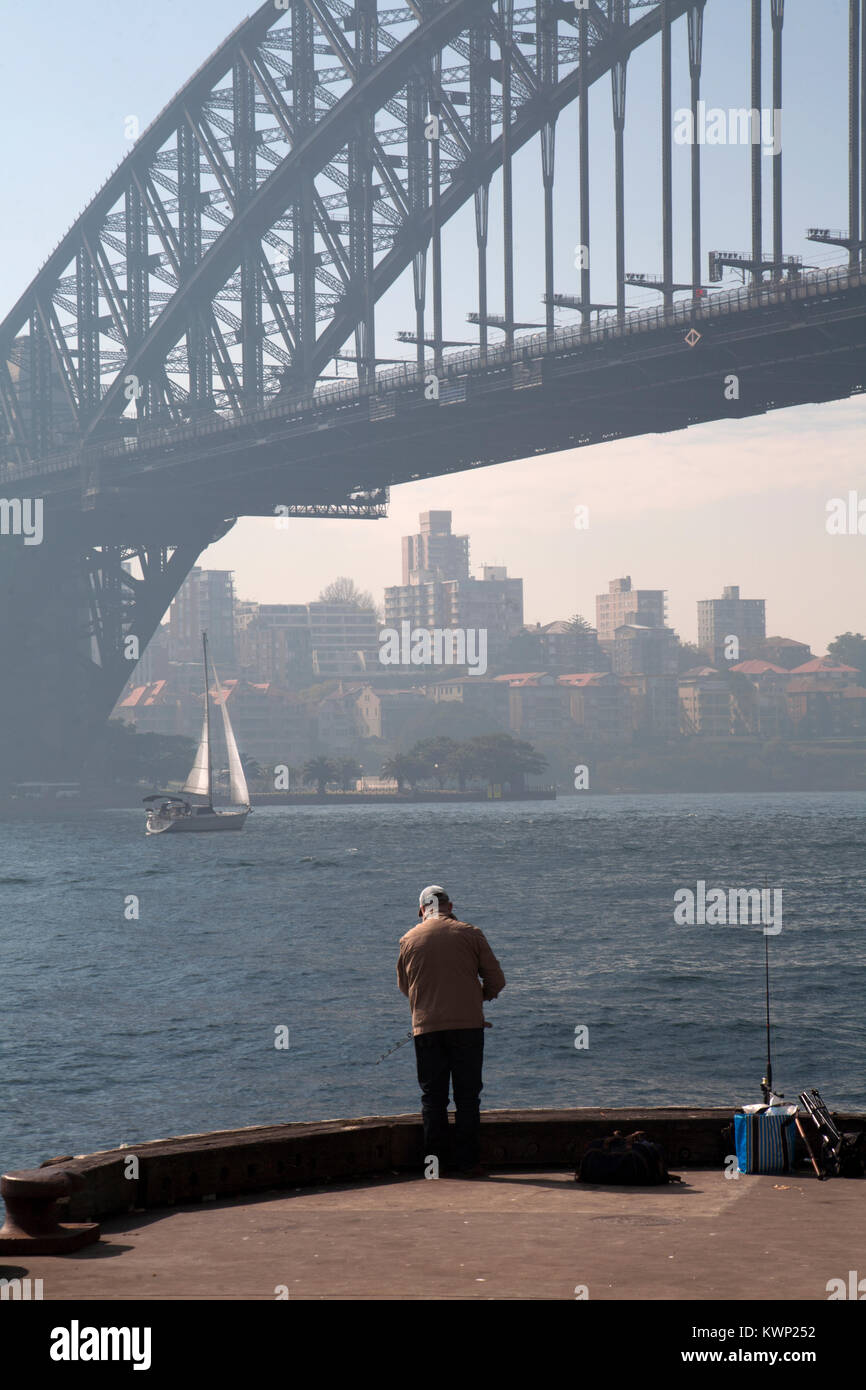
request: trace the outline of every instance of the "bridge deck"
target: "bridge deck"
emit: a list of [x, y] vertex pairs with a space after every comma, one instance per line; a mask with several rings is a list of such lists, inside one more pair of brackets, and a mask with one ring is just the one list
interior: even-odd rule
[[[647, 361], [657, 350], [669, 357], [672, 343], [680, 360], [692, 356], [683, 344], [685, 334], [693, 327], [703, 339], [714, 326], [738, 337], [737, 320], [743, 320], [741, 331], [746, 337], [778, 331], [780, 324], [769, 325], [765, 316], [815, 300], [843, 306], [849, 293], [864, 290], [866, 268], [838, 266], [803, 273], [798, 279], [718, 292], [698, 301], [686, 298], [675, 305], [602, 316], [595, 324], [572, 324], [552, 332], [517, 335], [513, 349], [492, 344], [484, 357], [478, 349], [446, 353], [438, 370], [443, 403], [456, 405], [490, 391], [541, 385], [545, 367], [578, 374], [584, 365], [594, 373], [601, 364], [597, 350], [620, 345], [614, 364], [624, 361], [624, 344], [634, 339], [627, 357]], [[422, 370], [413, 362], [380, 372], [369, 386], [352, 380], [318, 387], [312, 395], [279, 395], [238, 415], [208, 411], [184, 424], [126, 422], [131, 432], [116, 440], [56, 451], [36, 461], [5, 465], [0, 471], [7, 479], [44, 478], [79, 472], [84, 456], [88, 462], [155, 468], [173, 467], [206, 451], [212, 465], [218, 452], [237, 449], [236, 437], [245, 449], [288, 440], [326, 429], [363, 428], [364, 424], [386, 423], [398, 412], [398, 403], [429, 408], [426, 384], [435, 365], [429, 357]], [[699, 355], [683, 367], [688, 378], [701, 360]], [[811, 398], [807, 389], [802, 394], [780, 404]], [[741, 369], [750, 355], [741, 347]], [[737, 364], [727, 357], [726, 368], [734, 371]], [[765, 321], [755, 325], [755, 314]]]

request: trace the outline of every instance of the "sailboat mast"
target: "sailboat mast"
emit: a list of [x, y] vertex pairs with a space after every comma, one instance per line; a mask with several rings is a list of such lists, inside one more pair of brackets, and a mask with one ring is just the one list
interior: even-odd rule
[[204, 690], [208, 756], [208, 803], [212, 808], [213, 802], [213, 764], [211, 734], [208, 667], [207, 634], [202, 632], [204, 668]]

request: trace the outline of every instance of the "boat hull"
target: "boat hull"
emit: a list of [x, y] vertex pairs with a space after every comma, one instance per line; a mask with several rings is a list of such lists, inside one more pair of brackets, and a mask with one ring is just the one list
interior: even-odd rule
[[179, 817], [160, 824], [158, 818], [154, 818], [146, 827], [146, 834], [153, 835], [172, 833], [195, 833], [219, 831], [241, 830], [249, 813], [248, 809], [239, 811], [216, 811]]

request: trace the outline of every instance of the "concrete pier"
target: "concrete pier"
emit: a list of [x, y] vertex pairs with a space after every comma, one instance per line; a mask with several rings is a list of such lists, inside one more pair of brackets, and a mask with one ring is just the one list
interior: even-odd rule
[[[187, 1136], [47, 1163], [44, 1172], [61, 1169], [81, 1175], [69, 1198], [68, 1217], [101, 1221], [100, 1243], [64, 1256], [0, 1256], [0, 1276], [42, 1278], [45, 1299], [375, 1299], [827, 1300], [831, 1281], [866, 1275], [866, 1179], [819, 1181], [805, 1168], [788, 1175], [726, 1177], [731, 1111], [672, 1110], [487, 1112], [482, 1121], [482, 1155], [491, 1170], [487, 1180], [425, 1179], [420, 1126], [416, 1116], [378, 1117]], [[573, 1166], [590, 1137], [639, 1128], [663, 1143], [682, 1184], [642, 1188], [584, 1186], [573, 1181]], [[866, 1128], [865, 1116], [838, 1116], [843, 1129]]]
[[581, 1188], [566, 1171], [540, 1170], [496, 1173], [484, 1182], [389, 1175], [251, 1199], [243, 1198], [112, 1218], [103, 1224], [100, 1244], [62, 1258], [17, 1256], [12, 1263], [43, 1282], [45, 1300], [275, 1300], [572, 1299], [609, 1300], [827, 1300], [830, 1279], [848, 1280], [850, 1269], [866, 1275], [866, 1191], [862, 1180], [819, 1182], [810, 1175], [726, 1178], [720, 1170], [684, 1170], [684, 1184], [661, 1188]]

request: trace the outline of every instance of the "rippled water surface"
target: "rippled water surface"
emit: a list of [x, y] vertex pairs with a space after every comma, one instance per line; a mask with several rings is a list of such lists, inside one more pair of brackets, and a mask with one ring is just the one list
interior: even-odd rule
[[[632, 1103], [735, 1104], [756, 1100], [763, 1067], [763, 935], [759, 927], [677, 926], [673, 921], [674, 892], [684, 886], [781, 887], [783, 930], [770, 938], [776, 1083], [788, 1096], [816, 1084], [833, 1108], [866, 1109], [866, 973], [864, 801], [858, 794], [803, 795], [570, 798], [555, 803], [258, 809], [241, 835], [145, 838], [138, 812], [93, 812], [79, 822], [0, 824], [0, 954], [3, 1000], [0, 1040], [0, 1170], [30, 1165], [45, 1158], [174, 1134], [268, 1122], [416, 1110], [419, 1102], [411, 1044], [375, 1063], [409, 1029], [408, 1007], [394, 980], [398, 937], [414, 924], [418, 890], [429, 881], [447, 885], [459, 915], [484, 929], [509, 981], [501, 998], [488, 1006], [484, 1104], [488, 1108]], [[575, 1027], [589, 1027], [589, 1049], [574, 1049]], [[139, 920], [125, 920], [125, 899], [139, 897]], [[289, 1050], [273, 1047], [278, 1026], [290, 1029]]]

